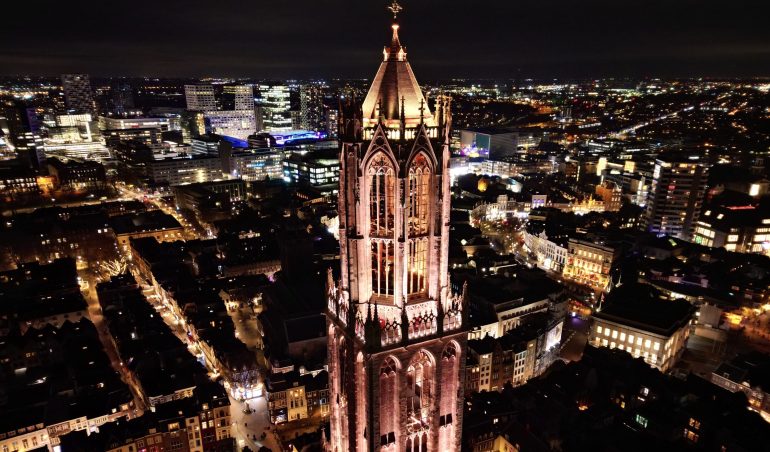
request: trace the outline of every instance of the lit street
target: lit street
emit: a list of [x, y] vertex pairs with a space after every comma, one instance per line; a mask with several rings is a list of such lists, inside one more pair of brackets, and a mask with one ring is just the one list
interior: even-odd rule
[[201, 238], [201, 234], [197, 232], [187, 219], [176, 210], [173, 205], [169, 205], [164, 199], [151, 193], [145, 193], [135, 187], [130, 187], [124, 184], [118, 184], [117, 188], [122, 197], [152, 204], [154, 207], [175, 218], [184, 229], [185, 239], [190, 240]]
[[109, 358], [114, 369], [120, 374], [121, 378], [129, 387], [134, 397], [134, 401], [137, 408], [135, 415], [140, 416], [145, 409], [144, 399], [140, 388], [133, 383], [133, 379], [127, 377], [128, 370], [125, 367], [119, 356], [104, 320], [96, 292], [96, 278], [90, 279], [88, 290], [83, 292], [85, 298], [88, 304], [88, 314], [89, 318], [96, 328], [104, 350]]

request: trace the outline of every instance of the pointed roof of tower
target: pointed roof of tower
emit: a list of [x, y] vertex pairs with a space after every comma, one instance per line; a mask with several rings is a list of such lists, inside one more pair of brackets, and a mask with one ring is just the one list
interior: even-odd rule
[[[400, 125], [402, 111], [401, 107], [403, 102], [403, 114], [407, 125], [418, 125], [422, 116], [424, 122], [429, 126], [433, 125], [434, 120], [417, 81], [406, 57], [406, 49], [401, 43], [398, 35], [399, 27], [396, 16], [403, 9], [395, 0], [388, 8], [393, 13], [392, 36], [390, 45], [385, 47], [383, 51], [383, 59], [362, 106], [364, 119], [376, 121], [383, 116], [389, 125]], [[426, 107], [421, 110], [422, 104]]]

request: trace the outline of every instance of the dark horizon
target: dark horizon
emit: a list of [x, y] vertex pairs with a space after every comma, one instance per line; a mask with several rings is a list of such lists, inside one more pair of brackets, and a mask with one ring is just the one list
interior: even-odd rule
[[[93, 0], [81, 0], [65, 8], [51, 8], [42, 16], [40, 4], [15, 2], [6, 6], [6, 17], [12, 17], [0, 31], [0, 74], [53, 76], [68, 72], [88, 73], [97, 78], [114, 76], [171, 78], [212, 77], [295, 79], [320, 78], [371, 78], [380, 60], [382, 46], [388, 42], [390, 17], [383, 1], [356, 2], [345, 0], [249, 3], [225, 0], [214, 3], [136, 0], [129, 8], [105, 7]], [[770, 76], [770, 28], [764, 23], [770, 6], [756, 1], [693, 0], [612, 2], [605, 0], [570, 1], [566, 0], [505, 2], [489, 0], [472, 2], [453, 0], [405, 0], [400, 22], [402, 39], [419, 80], [460, 78], [489, 79], [698, 78], [749, 78]]]

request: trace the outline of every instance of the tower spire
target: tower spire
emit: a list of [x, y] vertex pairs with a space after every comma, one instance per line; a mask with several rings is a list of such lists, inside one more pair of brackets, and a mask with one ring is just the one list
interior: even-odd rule
[[390, 52], [387, 53], [388, 57], [392, 58], [403, 59], [403, 49], [401, 45], [398, 33], [399, 27], [398, 20], [398, 15], [404, 8], [399, 4], [397, 0], [394, 0], [387, 8], [393, 14], [392, 33], [392, 37], [390, 47]]

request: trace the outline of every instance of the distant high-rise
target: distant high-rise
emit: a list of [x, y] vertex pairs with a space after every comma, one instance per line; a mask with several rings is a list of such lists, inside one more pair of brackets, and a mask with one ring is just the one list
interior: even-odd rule
[[95, 114], [93, 95], [91, 88], [89, 75], [85, 74], [63, 74], [61, 77], [62, 87], [64, 92], [66, 105], [67, 109], [80, 113], [88, 113]]
[[8, 132], [11, 138], [29, 132], [39, 133], [40, 127], [40, 121], [34, 108], [26, 102], [21, 100], [14, 100], [0, 104], [0, 117], [4, 118], [7, 124]]
[[249, 110], [253, 112], [255, 104], [253, 88], [251, 86], [243, 85], [225, 85], [222, 90], [221, 110]]
[[113, 82], [111, 88], [112, 108], [113, 112], [122, 115], [126, 114], [135, 108], [134, 91], [130, 83], [120, 80]]
[[192, 134], [214, 133], [245, 140], [249, 136], [258, 130], [256, 125], [254, 96], [252, 87], [245, 85], [201, 85], [185, 85], [185, 90], [187, 110], [191, 112], [200, 112], [194, 114]]
[[13, 141], [18, 160], [24, 165], [39, 173], [45, 173], [46, 169], [45, 160], [46, 158], [44, 150], [43, 142], [39, 135], [30, 132], [26, 132], [15, 137]]
[[695, 224], [698, 220], [707, 185], [708, 164], [696, 159], [690, 159], [687, 155], [670, 154], [658, 156], [655, 163], [645, 218], [648, 231], [658, 234], [672, 236], [690, 241]]
[[208, 111], [203, 114], [206, 133], [212, 133], [232, 137], [242, 140], [246, 140], [248, 136], [253, 134], [257, 131], [256, 128], [255, 113], [253, 109], [248, 110], [236, 110]]
[[303, 123], [301, 113], [301, 111], [297, 110], [292, 110], [290, 111], [291, 119], [291, 129], [295, 130], [299, 130], [303, 128], [302, 123]]
[[301, 128], [306, 130], [321, 131], [325, 129], [324, 120], [323, 87], [317, 84], [307, 84], [300, 87], [300, 102]]
[[260, 104], [263, 116], [263, 125], [265, 131], [272, 132], [279, 132], [291, 130], [292, 126], [292, 121], [290, 109], [290, 94], [289, 89], [286, 85], [277, 84], [273, 85], [259, 85], [260, 97]]
[[193, 111], [214, 111], [219, 109], [217, 103], [215, 89], [213, 85], [185, 85], [185, 93], [187, 109]]
[[191, 111], [238, 111], [247, 110], [254, 111], [254, 98], [253, 87], [246, 85], [224, 85], [197, 84], [193, 85], [185, 85], [185, 93], [187, 109]]
[[325, 126], [328, 137], [332, 138], [336, 138], [338, 134], [338, 127], [339, 111], [336, 109], [327, 109], [325, 116]]

